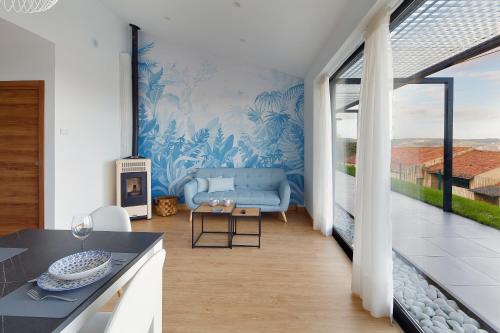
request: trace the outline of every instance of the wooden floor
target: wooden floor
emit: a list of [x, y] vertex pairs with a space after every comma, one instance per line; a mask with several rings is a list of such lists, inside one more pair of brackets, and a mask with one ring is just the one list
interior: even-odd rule
[[400, 332], [399, 328], [387, 319], [374, 319], [362, 308], [359, 300], [350, 295], [351, 263], [331, 237], [324, 237], [313, 230], [305, 214], [293, 212], [288, 213], [288, 224], [284, 224], [276, 215], [264, 215], [262, 249], [245, 248], [223, 249], [191, 249], [191, 230], [187, 212], [180, 212], [177, 216], [164, 218], [156, 217], [149, 221], [133, 222], [133, 231], [160, 231], [166, 234], [165, 242], [167, 257], [164, 269], [164, 331], [193, 333], [202, 332], [250, 332], [254, 333], [263, 332]]

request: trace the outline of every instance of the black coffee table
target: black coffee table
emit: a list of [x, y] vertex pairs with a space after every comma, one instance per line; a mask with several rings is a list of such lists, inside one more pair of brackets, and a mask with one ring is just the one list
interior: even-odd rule
[[[232, 239], [232, 247], [256, 247], [260, 248], [261, 243], [262, 225], [261, 211], [260, 208], [234, 208], [232, 212], [233, 223], [232, 234], [233, 234]], [[248, 223], [248, 220], [253, 220], [258, 222], [258, 233], [242, 233], [237, 231], [238, 220], [246, 220], [245, 224]], [[234, 236], [258, 236], [258, 245], [240, 244], [234, 244]]]
[[[232, 212], [235, 206], [233, 203], [228, 207], [220, 205], [212, 207], [207, 204], [202, 204], [192, 212], [192, 248], [232, 248]], [[227, 221], [227, 229], [223, 230], [209, 231], [205, 229], [205, 217], [209, 216], [224, 217]], [[227, 243], [223, 245], [202, 245], [198, 244], [200, 240], [205, 234], [227, 234]], [[201, 231], [195, 238], [195, 231], [196, 221], [198, 217], [201, 221]]]

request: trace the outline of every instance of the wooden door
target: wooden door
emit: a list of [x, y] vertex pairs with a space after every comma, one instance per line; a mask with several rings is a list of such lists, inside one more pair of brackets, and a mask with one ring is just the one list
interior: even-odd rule
[[44, 224], [43, 197], [43, 169], [44, 85], [44, 81], [0, 81], [0, 234], [5, 234], [26, 228], [43, 228]]

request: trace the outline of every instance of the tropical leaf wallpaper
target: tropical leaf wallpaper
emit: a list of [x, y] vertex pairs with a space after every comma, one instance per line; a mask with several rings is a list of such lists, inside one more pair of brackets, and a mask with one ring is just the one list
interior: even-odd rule
[[304, 92], [303, 79], [272, 70], [266, 70], [222, 61], [217, 58], [202, 58], [191, 52], [169, 46], [162, 49], [161, 43], [147, 42], [140, 48], [139, 55], [139, 154], [152, 160], [152, 187], [153, 197], [168, 194], [175, 194], [183, 201], [183, 185], [191, 179], [196, 168], [213, 167], [249, 167], [256, 168], [277, 167], [285, 169], [292, 189], [291, 203], [304, 204], [304, 122], [303, 118]]

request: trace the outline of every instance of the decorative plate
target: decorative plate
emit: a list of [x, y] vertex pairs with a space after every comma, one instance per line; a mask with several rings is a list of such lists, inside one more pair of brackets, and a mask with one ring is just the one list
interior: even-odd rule
[[112, 256], [110, 252], [98, 250], [89, 251], [76, 253], [62, 258], [55, 262], [49, 267], [48, 272], [51, 276], [57, 279], [68, 280], [77, 280], [85, 278], [92, 275], [103, 268], [106, 264], [110, 262]]
[[113, 266], [111, 262], [108, 262], [103, 268], [92, 275], [85, 278], [77, 280], [62, 280], [52, 277], [47, 271], [39, 276], [36, 281], [39, 288], [49, 291], [67, 291], [76, 289], [84, 287], [98, 281], [108, 275], [112, 270]]

